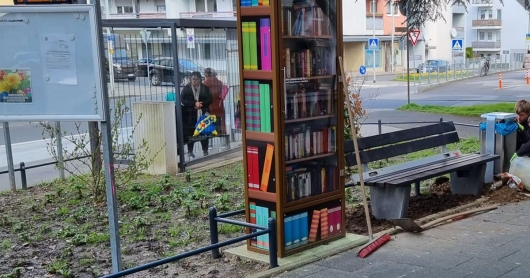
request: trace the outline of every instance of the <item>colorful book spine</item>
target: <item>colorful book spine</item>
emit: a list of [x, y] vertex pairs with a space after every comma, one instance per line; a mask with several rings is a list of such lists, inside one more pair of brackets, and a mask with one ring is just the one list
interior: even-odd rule
[[272, 162], [274, 150], [274, 146], [270, 144], [267, 144], [267, 146], [263, 170], [262, 178], [260, 186], [261, 191], [267, 192]]
[[250, 29], [249, 22], [242, 22], [242, 35], [243, 55], [243, 67], [246, 71], [247, 70], [251, 69], [251, 48]]
[[252, 172], [253, 170], [252, 179], [252, 184], [255, 189], [259, 190], [260, 185], [259, 172], [259, 161], [258, 156], [259, 158], [259, 152], [258, 147], [254, 146], [252, 146], [252, 152], [251, 150], [252, 160]]
[[272, 70], [272, 64], [271, 41], [271, 35], [270, 18], [260, 18], [260, 29], [261, 51], [261, 70]]
[[245, 105], [245, 109], [246, 115], [245, 113], [246, 126], [247, 130], [252, 131], [261, 131], [261, 127], [260, 106], [259, 81], [245, 80], [244, 83]]
[[325, 208], [321, 210], [321, 214], [320, 219], [321, 217], [321, 239], [327, 238], [329, 236], [328, 229], [329, 229], [328, 224], [328, 210], [329, 209]]
[[267, 96], [266, 95], [266, 88], [267, 84], [259, 84], [259, 89], [260, 103], [259, 101], [260, 107], [260, 120], [261, 124], [260, 129], [261, 132], [267, 132], [267, 128], [266, 113], [267, 113], [266, 100]]
[[289, 250], [293, 248], [293, 217], [291, 216], [289, 216], [284, 218], [284, 242], [285, 250]]
[[249, 42], [250, 60], [250, 70], [258, 70], [258, 61], [257, 36], [257, 23], [255, 22], [248, 22], [249, 38], [250, 44]]
[[253, 190], [257, 189], [255, 184], [254, 183], [255, 180], [254, 175], [254, 156], [255, 148], [251, 146], [247, 146], [247, 178], [248, 188]]
[[265, 89], [265, 96], [266, 94], [265, 100], [265, 104], [266, 114], [265, 112], [266, 119], [265, 123], [266, 127], [266, 132], [272, 132], [272, 128], [271, 109], [271, 97], [272, 97], [270, 89], [271, 88], [269, 84], [266, 84]]
[[[256, 224], [256, 206], [255, 202], [249, 202], [250, 224]], [[257, 246], [257, 238], [255, 237], [250, 239], [252, 247], [253, 246]], [[256, 232], [256, 229], [252, 228], [250, 230], [251, 233]]]

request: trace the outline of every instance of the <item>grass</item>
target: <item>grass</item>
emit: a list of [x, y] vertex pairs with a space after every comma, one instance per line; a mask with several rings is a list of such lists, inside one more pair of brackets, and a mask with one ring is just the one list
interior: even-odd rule
[[514, 113], [514, 103], [503, 103], [483, 104], [464, 106], [450, 106], [428, 105], [420, 105], [412, 103], [400, 107], [396, 110], [409, 111], [426, 112], [431, 113], [462, 116], [479, 117], [483, 114], [493, 112], [501, 112]]
[[[456, 75], [457, 78], [460, 78], [462, 76], [467, 76], [467, 71], [465, 70], [458, 70], [455, 72], [451, 71], [445, 72], [435, 72], [427, 73], [429, 72], [415, 73], [410, 73], [410, 81], [419, 80], [421, 74], [421, 79], [426, 81], [426, 80], [430, 79], [431, 81], [441, 79], [439, 80], [444, 80], [447, 78], [448, 80], [452, 79]], [[403, 74], [396, 76], [396, 78], [392, 81], [407, 81], [407, 74]]]

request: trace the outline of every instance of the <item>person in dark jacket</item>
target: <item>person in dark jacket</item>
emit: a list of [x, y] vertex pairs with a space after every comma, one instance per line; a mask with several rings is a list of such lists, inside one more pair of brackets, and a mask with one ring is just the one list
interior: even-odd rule
[[515, 111], [517, 115], [517, 119], [518, 127], [517, 134], [516, 153], [512, 157], [510, 161], [519, 156], [530, 156], [530, 123], [529, 119], [530, 113], [530, 102], [522, 99], [516, 103], [515, 107]]
[[[202, 77], [200, 72], [193, 72], [191, 75], [191, 82], [183, 88], [181, 93], [182, 97], [182, 116], [184, 128], [184, 134], [185, 140], [188, 140], [188, 154], [191, 158], [195, 157], [193, 153], [193, 147], [195, 142], [190, 140], [193, 135], [198, 118], [203, 114], [209, 112], [209, 107], [212, 102], [212, 96], [208, 87], [201, 84]], [[204, 156], [208, 155], [208, 139], [200, 140]]]

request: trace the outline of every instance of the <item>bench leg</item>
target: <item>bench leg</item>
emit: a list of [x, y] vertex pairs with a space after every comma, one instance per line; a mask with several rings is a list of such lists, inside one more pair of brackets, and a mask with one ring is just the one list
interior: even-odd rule
[[486, 168], [486, 164], [472, 166], [468, 169], [456, 171], [450, 174], [451, 190], [452, 194], [471, 195], [480, 195], [482, 192], [484, 183], [484, 179]]
[[406, 217], [408, 209], [411, 189], [410, 185], [406, 186], [370, 186], [370, 196], [372, 211], [375, 218], [380, 219], [397, 219]]
[[420, 182], [416, 182], [415, 184], [414, 182], [415, 196], [419, 196], [421, 195], [420, 190]]

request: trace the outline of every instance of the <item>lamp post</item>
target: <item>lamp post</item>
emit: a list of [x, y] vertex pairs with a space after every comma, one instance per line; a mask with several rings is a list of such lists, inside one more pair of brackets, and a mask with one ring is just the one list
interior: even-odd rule
[[395, 30], [394, 21], [395, 9], [393, 0], [391, 0], [391, 5], [392, 21], [391, 40], [391, 72], [394, 73], [394, 28]]
[[[373, 37], [375, 40], [375, 14], [376, 10], [377, 0], [373, 0], [372, 3], [372, 8], [373, 26]], [[376, 75], [375, 71], [376, 57], [376, 50], [374, 47], [373, 52], [373, 83], [376, 83]]]

